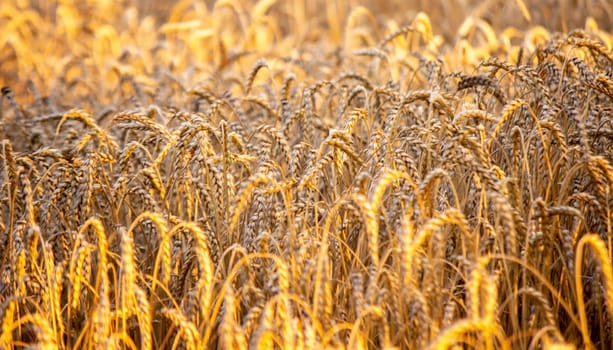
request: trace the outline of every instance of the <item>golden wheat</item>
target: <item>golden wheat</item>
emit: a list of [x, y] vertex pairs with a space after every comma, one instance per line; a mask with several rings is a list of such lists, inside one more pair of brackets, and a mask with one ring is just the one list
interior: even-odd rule
[[144, 2], [10, 1], [0, 3], [0, 159], [0, 348], [253, 349], [530, 349], [611, 348], [613, 344], [612, 200], [613, 172], [611, 150], [613, 107], [612, 7], [605, 1], [586, 2], [519, 0], [506, 4], [496, 1], [323, 1], [285, 0]]

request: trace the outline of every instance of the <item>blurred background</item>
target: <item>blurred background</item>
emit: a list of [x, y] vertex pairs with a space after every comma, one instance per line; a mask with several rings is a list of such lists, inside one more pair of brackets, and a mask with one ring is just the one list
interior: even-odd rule
[[[288, 18], [296, 15], [295, 9], [304, 9], [303, 17], [321, 22], [321, 10], [332, 5], [337, 8], [339, 18], [344, 19], [355, 7], [362, 6], [368, 9], [381, 21], [387, 18], [402, 24], [409, 23], [419, 11], [423, 11], [429, 15], [433, 25], [433, 32], [444, 36], [447, 41], [452, 39], [464, 20], [470, 16], [485, 19], [496, 31], [511, 26], [524, 30], [529, 26], [540, 25], [551, 31], [567, 32], [576, 28], [583, 28], [587, 17], [595, 18], [601, 29], [613, 31], [613, 2], [609, 0], [279, 0], [272, 3], [271, 11], [287, 12]], [[142, 16], [153, 15], [162, 23], [168, 19], [171, 9], [182, 1], [156, 0], [119, 0], [114, 3], [130, 6], [136, 6]], [[32, 7], [37, 8], [44, 12], [52, 13], [57, 5], [57, 1], [31, 0]], [[254, 6], [257, 2], [252, 0], [223, 1], [223, 3], [235, 3], [247, 9]], [[189, 0], [181, 3], [203, 3], [211, 10], [215, 5], [216, 0]], [[313, 25], [326, 26], [326, 23], [309, 23]], [[94, 3], [99, 1], [89, 0], [82, 3]], [[530, 22], [526, 17], [526, 12], [529, 12]], [[524, 11], [519, 7], [526, 6]]]
[[[28, 81], [41, 88], [45, 94], [64, 84], [66, 76], [88, 76], [90, 80], [114, 86], [119, 75], [135, 76], [153, 88], [161, 67], [187, 85], [228, 68], [230, 64], [239, 64], [229, 71], [247, 73], [258, 57], [278, 57], [301, 62], [303, 68], [311, 74], [318, 70], [324, 77], [328, 72], [323, 68], [352, 63], [346, 53], [357, 49], [372, 48], [389, 34], [405, 26], [422, 26], [416, 30], [426, 34], [428, 49], [419, 51], [445, 56], [449, 67], [474, 65], [493, 55], [501, 55], [510, 60], [519, 57], [519, 47], [531, 50], [539, 40], [547, 40], [551, 32], [568, 33], [575, 29], [604, 32], [607, 38], [613, 29], [613, 2], [609, 0], [178, 0], [0, 0], [0, 86], [12, 86], [17, 95], [26, 94]], [[418, 40], [407, 42], [392, 56], [403, 60], [408, 52], [417, 51]], [[515, 51], [507, 49], [509, 43], [516, 46]], [[611, 48], [611, 41], [606, 39], [605, 47]]]

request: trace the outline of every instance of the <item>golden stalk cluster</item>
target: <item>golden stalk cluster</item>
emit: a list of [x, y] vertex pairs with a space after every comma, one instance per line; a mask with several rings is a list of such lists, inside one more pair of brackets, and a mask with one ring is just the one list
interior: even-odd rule
[[[504, 1], [389, 1], [222, 0], [214, 1], [181, 0], [171, 6], [148, 2], [7, 0], [0, 7], [0, 349], [575, 349], [612, 349], [613, 340], [613, 35], [597, 21], [613, 13], [607, 1], [555, 1], [559, 10], [535, 0], [514, 0], [502, 10], [519, 14], [515, 24], [486, 17]], [[445, 26], [435, 14], [448, 14], [459, 11]]]

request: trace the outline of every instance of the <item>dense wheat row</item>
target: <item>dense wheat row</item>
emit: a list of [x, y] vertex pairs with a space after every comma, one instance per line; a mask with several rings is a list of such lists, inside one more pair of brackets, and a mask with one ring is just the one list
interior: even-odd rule
[[[33, 1], [3, 1], [0, 5], [0, 139], [0, 349], [164, 348], [169, 349], [532, 349], [613, 348], [613, 320], [613, 37], [588, 15], [610, 11], [605, 2], [586, 2], [592, 10], [578, 9], [582, 27], [561, 34], [536, 25], [521, 30], [480, 19], [494, 3], [486, 0], [474, 15], [459, 22], [454, 36], [434, 29], [428, 9], [401, 14], [373, 12], [377, 3], [282, 1], [179, 1], [166, 13], [150, 6], [117, 5], [114, 1], [86, 2], [65, 0], [55, 4]], [[538, 2], [516, 0], [509, 4], [524, 22], [532, 21]], [[558, 13], [557, 21], [568, 19], [572, 11]], [[433, 2], [431, 10], [440, 12], [444, 2]]]

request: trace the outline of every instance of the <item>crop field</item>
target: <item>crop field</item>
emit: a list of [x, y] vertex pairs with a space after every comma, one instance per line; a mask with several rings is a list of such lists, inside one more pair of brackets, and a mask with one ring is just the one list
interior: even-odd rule
[[554, 349], [613, 349], [613, 5], [607, 0], [449, 0], [354, 0], [82, 1], [2, 0], [0, 12], [0, 349]]

